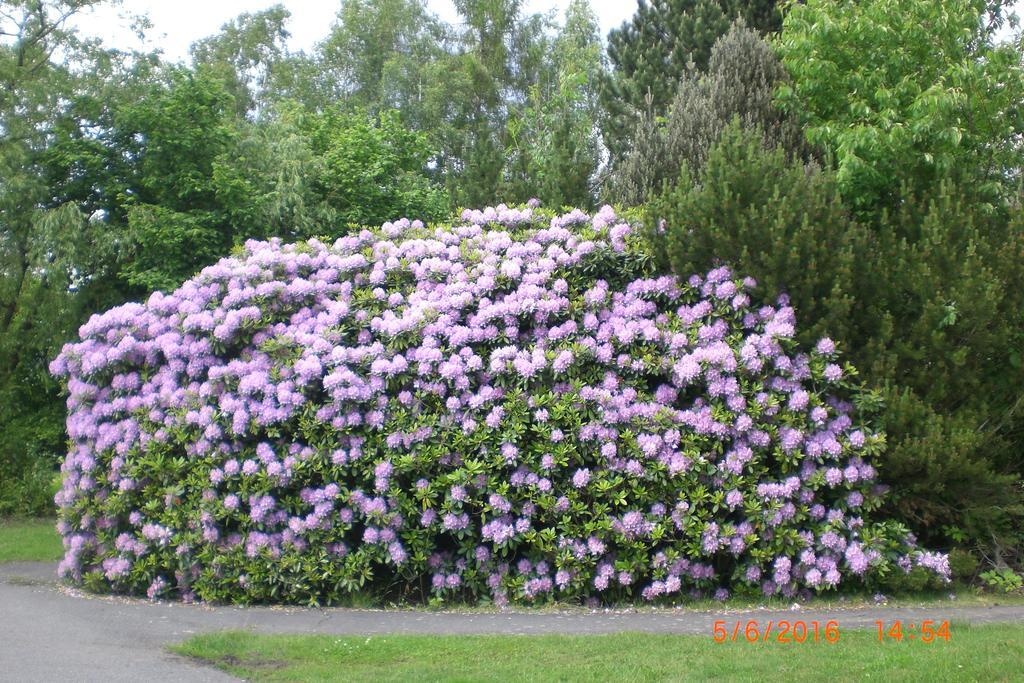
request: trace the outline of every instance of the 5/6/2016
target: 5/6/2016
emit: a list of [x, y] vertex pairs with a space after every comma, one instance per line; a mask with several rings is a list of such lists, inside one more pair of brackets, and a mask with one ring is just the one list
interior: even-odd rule
[[817, 621], [809, 621], [769, 620], [763, 627], [757, 620], [735, 621], [731, 629], [725, 620], [714, 621], [712, 636], [715, 643], [744, 641], [751, 642], [775, 642], [788, 644], [792, 643], [823, 642], [835, 644], [840, 638], [838, 621], [831, 620], [824, 623]]

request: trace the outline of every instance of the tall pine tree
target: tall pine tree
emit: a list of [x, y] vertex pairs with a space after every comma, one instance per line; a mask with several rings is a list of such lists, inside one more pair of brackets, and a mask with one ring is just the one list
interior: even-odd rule
[[714, 42], [728, 30], [733, 18], [742, 17], [748, 26], [761, 32], [773, 32], [780, 28], [780, 18], [776, 0], [642, 0], [632, 19], [609, 33], [608, 53], [611, 69], [601, 80], [600, 96], [605, 118], [602, 128], [605, 144], [614, 160], [627, 154], [640, 115], [661, 116], [665, 114], [690, 63], [702, 70], [706, 68]]
[[665, 115], [655, 118], [645, 112], [630, 142], [630, 149], [623, 157], [611, 159], [605, 193], [609, 200], [631, 206], [642, 204], [666, 182], [676, 183], [683, 163], [691, 174], [698, 174], [705, 164], [709, 151], [732, 121], [738, 118], [745, 129], [758, 129], [770, 149], [779, 146], [795, 158], [811, 159], [814, 151], [806, 142], [798, 117], [783, 112], [774, 105], [774, 94], [778, 85], [786, 80], [786, 72], [770, 46], [760, 34], [746, 27], [743, 19], [737, 19], [728, 33], [719, 38], [713, 47], [706, 72], [695, 70], [684, 75]]

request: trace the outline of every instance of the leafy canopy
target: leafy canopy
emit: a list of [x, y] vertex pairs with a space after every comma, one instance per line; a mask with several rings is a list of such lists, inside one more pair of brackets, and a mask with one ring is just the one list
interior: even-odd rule
[[[990, 4], [982, 0], [810, 0], [789, 5], [776, 46], [792, 81], [779, 89], [779, 103], [804, 121], [809, 141], [827, 148], [835, 156], [838, 183], [845, 198], [857, 212], [868, 213], [898, 205], [902, 184], [912, 191], [925, 190], [951, 174], [975, 184], [982, 200], [996, 203], [1005, 196], [1005, 180], [1019, 169], [1024, 128], [1024, 73], [1018, 48], [993, 42], [994, 23], [985, 21]], [[1000, 2], [994, 8], [999, 18]]]

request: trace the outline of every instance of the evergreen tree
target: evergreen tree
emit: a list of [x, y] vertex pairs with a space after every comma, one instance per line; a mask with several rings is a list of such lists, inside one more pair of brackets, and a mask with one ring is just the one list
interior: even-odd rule
[[699, 173], [706, 161], [710, 149], [718, 140], [722, 132], [735, 118], [745, 127], [762, 131], [770, 147], [782, 146], [789, 154], [808, 159], [811, 155], [798, 120], [792, 115], [787, 116], [773, 104], [776, 85], [786, 81], [786, 72], [770, 47], [758, 33], [746, 27], [744, 20], [738, 19], [726, 34], [718, 39], [712, 49], [706, 74], [694, 69], [682, 77], [667, 117], [643, 116], [630, 152], [621, 160], [612, 159], [608, 199], [631, 206], [643, 203], [651, 193], [661, 190], [663, 183], [674, 183], [684, 162], [691, 173]]
[[664, 116], [676, 92], [679, 80], [685, 76], [691, 62], [700, 70], [706, 69], [714, 42], [727, 31], [732, 19], [742, 17], [750, 27], [761, 32], [777, 31], [781, 22], [775, 0], [640, 0], [638, 8], [632, 19], [608, 35], [608, 56], [611, 69], [601, 82], [600, 94], [605, 116], [602, 127], [605, 144], [613, 159], [621, 158], [628, 152], [638, 119], [645, 113], [652, 117]]
[[1010, 561], [1023, 542], [1024, 501], [1020, 486], [1024, 468], [1018, 453], [1024, 427], [1018, 408], [1024, 400], [1024, 369], [1019, 350], [1024, 334], [1020, 311], [1024, 303], [1024, 223], [1019, 207], [997, 212], [976, 201], [976, 188], [946, 179], [919, 195], [904, 191], [901, 208], [868, 225], [852, 218], [843, 200], [838, 174], [789, 158], [781, 149], [766, 150], [761, 134], [733, 124], [711, 150], [705, 167], [691, 178], [688, 174], [650, 205], [647, 230], [674, 272], [687, 273], [723, 262], [752, 275], [763, 287], [785, 292], [800, 316], [814, 323], [803, 332], [805, 342], [825, 334], [839, 342], [871, 388], [878, 390], [888, 445], [881, 462], [881, 477], [894, 488], [893, 511], [912, 523], [919, 535], [932, 543], [965, 543], [993, 558]]

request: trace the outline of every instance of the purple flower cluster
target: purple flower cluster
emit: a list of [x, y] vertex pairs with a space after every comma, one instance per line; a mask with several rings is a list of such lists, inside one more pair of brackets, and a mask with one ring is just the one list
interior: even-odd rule
[[60, 572], [74, 580], [140, 594], [231, 601], [330, 602], [365, 585], [424, 585], [439, 596], [488, 597], [498, 603], [555, 599], [676, 599], [694, 592], [724, 596], [741, 587], [788, 595], [870, 577], [878, 570], [921, 568], [941, 578], [949, 572], [944, 556], [921, 551], [898, 522], [868, 520], [879, 499], [870, 459], [883, 442], [854, 412], [835, 344], [825, 338], [808, 354], [794, 344], [795, 316], [783, 297], [775, 306], [753, 304], [753, 283], [721, 267], [687, 281], [650, 275], [643, 240], [611, 209], [555, 215], [541, 209], [500, 207], [465, 211], [456, 224], [428, 226], [404, 219], [325, 243], [251, 242], [175, 290], [92, 317], [50, 367], [67, 384], [71, 446], [58, 496], [66, 553]]

